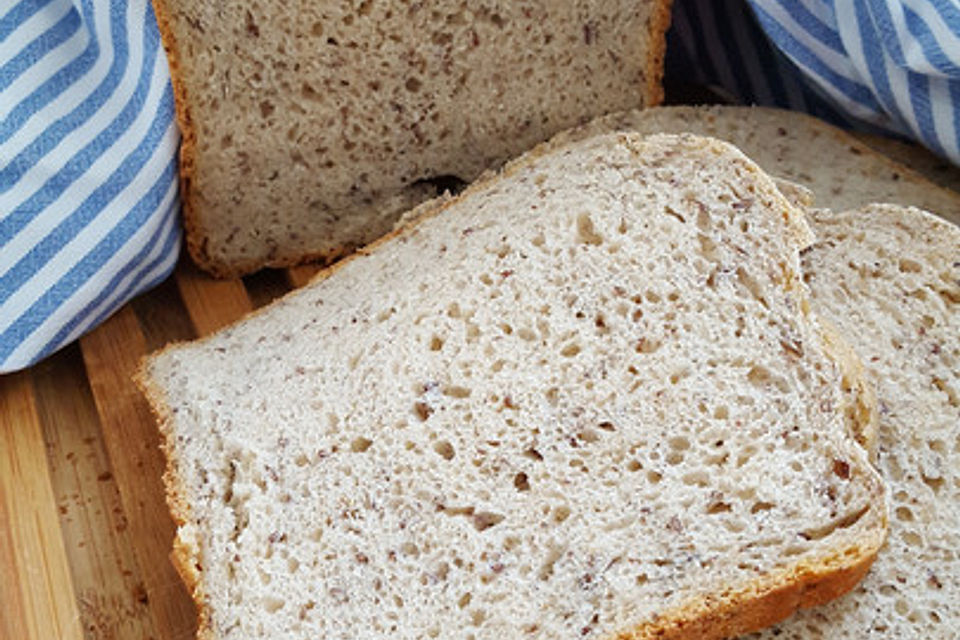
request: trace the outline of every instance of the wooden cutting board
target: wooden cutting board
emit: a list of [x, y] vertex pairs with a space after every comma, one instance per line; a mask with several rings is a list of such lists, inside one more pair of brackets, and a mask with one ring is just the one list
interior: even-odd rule
[[95, 331], [31, 369], [0, 377], [0, 640], [121, 639], [193, 640], [197, 618], [193, 602], [168, 558], [175, 528], [166, 507], [162, 479], [165, 464], [151, 410], [130, 379], [142, 356], [171, 342], [205, 335], [307, 281], [317, 270], [313, 267], [265, 272], [243, 280], [215, 281], [199, 273], [183, 259], [173, 279], [134, 300]]

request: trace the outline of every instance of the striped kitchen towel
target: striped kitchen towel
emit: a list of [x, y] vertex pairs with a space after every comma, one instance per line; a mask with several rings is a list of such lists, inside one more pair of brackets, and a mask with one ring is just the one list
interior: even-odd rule
[[149, 0], [0, 0], [0, 373], [25, 367], [87, 332], [138, 293], [158, 283], [171, 272], [179, 253], [177, 170], [176, 152], [179, 140], [168, 68]]
[[760, 24], [775, 43], [826, 95], [848, 112], [861, 119], [916, 139], [936, 153], [960, 165], [960, 4], [951, 0], [751, 0]]
[[954, 0], [748, 0], [704, 0], [675, 0], [672, 28], [668, 44], [667, 73], [690, 78], [719, 90], [732, 101], [805, 111], [841, 126], [879, 133], [891, 133], [911, 138], [960, 166], [960, 5]]

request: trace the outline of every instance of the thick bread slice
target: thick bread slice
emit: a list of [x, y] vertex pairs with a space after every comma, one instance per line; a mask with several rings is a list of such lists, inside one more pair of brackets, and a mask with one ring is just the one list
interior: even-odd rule
[[556, 145], [604, 132], [632, 130], [647, 134], [688, 132], [715, 137], [734, 144], [771, 175], [797, 183], [813, 191], [815, 205], [837, 211], [856, 208], [877, 202], [885, 202], [922, 208], [960, 225], [960, 194], [936, 185], [914, 171], [873, 150], [845, 132], [813, 117], [796, 112], [760, 107], [705, 106], [701, 107], [664, 107], [609, 115], [555, 137]]
[[806, 223], [759, 168], [730, 145], [696, 136], [606, 135], [560, 149], [538, 149], [376, 245], [245, 321], [200, 342], [170, 348], [146, 361], [140, 380], [160, 418], [170, 466], [167, 478], [172, 511], [179, 522], [178, 554], [201, 610], [201, 635], [206, 638], [467, 638], [718, 638], [755, 629], [846, 592], [863, 576], [884, 539], [887, 518], [884, 485], [844, 423], [840, 365], [829, 355], [800, 274], [799, 251], [812, 240]]
[[941, 640], [955, 639], [960, 629], [960, 229], [916, 209], [888, 206], [876, 206], [838, 214], [825, 211], [813, 212], [813, 227], [820, 240], [803, 255], [804, 272], [813, 293], [812, 307], [836, 324], [862, 357], [869, 381], [876, 386], [879, 404], [879, 465], [892, 493], [892, 519], [889, 539], [865, 580], [848, 596], [817, 610], [806, 611], [759, 637], [783, 640], [890, 638]]
[[331, 259], [388, 231], [401, 212], [437, 193], [418, 181], [452, 175], [467, 180], [550, 137], [553, 133], [611, 111], [655, 105], [662, 99], [661, 77], [670, 0], [598, 2], [591, 0], [462, 3], [446, 0], [428, 3], [374, 2], [251, 3], [244, 0], [154, 0], [170, 63], [182, 133], [181, 169], [188, 247], [200, 266], [218, 275], [236, 275], [265, 266], [290, 265], [313, 257]]

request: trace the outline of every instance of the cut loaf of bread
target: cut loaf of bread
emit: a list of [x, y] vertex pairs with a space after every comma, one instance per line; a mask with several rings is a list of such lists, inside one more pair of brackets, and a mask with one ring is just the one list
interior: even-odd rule
[[417, 218], [416, 223], [328, 271], [311, 284], [208, 339], [167, 349], [147, 360], [139, 378], [160, 419], [170, 467], [166, 480], [178, 529], [177, 558], [199, 605], [203, 638], [720, 638], [762, 627], [848, 591], [866, 572], [886, 534], [885, 487], [844, 420], [843, 374], [808, 303], [798, 252], [812, 240], [805, 220], [758, 167], [730, 145], [697, 136], [604, 135], [563, 148], [540, 148]]
[[188, 247], [197, 264], [218, 275], [236, 275], [265, 266], [289, 265], [310, 258], [332, 258], [387, 233], [400, 213], [437, 193], [423, 181], [453, 175], [465, 181], [550, 137], [553, 133], [611, 111], [652, 105], [660, 102], [664, 36], [669, 20], [669, 0], [614, 1], [574, 0], [524, 2], [369, 2], [252, 3], [244, 0], [154, 0], [170, 64], [182, 133], [181, 174]]
[[819, 241], [804, 253], [803, 269], [812, 291], [814, 309], [837, 325], [862, 357], [868, 380], [876, 386], [879, 409], [878, 448], [880, 468], [892, 493], [890, 536], [867, 577], [851, 594], [817, 610], [806, 611], [759, 637], [786, 640], [897, 638], [935, 640], [955, 639], [960, 631], [960, 229], [919, 210], [879, 205], [844, 213], [814, 212], [811, 220]]
[[635, 131], [646, 134], [688, 132], [717, 138], [732, 143], [773, 176], [786, 179], [812, 190], [815, 206], [841, 211], [880, 202], [919, 207], [960, 225], [960, 194], [931, 182], [916, 172], [873, 150], [845, 132], [807, 114], [770, 108], [727, 106], [692, 107], [681, 106], [629, 111], [609, 115], [554, 137], [556, 145], [610, 131]]

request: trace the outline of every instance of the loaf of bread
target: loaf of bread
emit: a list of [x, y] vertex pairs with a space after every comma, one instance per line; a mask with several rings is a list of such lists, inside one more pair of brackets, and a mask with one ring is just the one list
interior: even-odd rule
[[437, 193], [428, 181], [453, 177], [465, 181], [550, 137], [553, 133], [611, 111], [658, 104], [670, 0], [598, 2], [583, 0], [463, 3], [446, 0], [427, 3], [371, 2], [252, 3], [244, 0], [154, 0], [171, 69], [182, 133], [181, 174], [188, 247], [198, 265], [218, 275], [237, 275], [265, 266], [291, 265], [309, 258], [331, 259], [388, 231], [400, 213]]
[[563, 147], [539, 148], [421, 215], [413, 223], [238, 324], [198, 342], [168, 348], [146, 361], [139, 379], [160, 419], [168, 460], [169, 500], [179, 525], [176, 557], [199, 605], [203, 638], [720, 638], [769, 625], [799, 608], [823, 603], [851, 589], [867, 570], [886, 534], [886, 488], [846, 423], [843, 372], [810, 305], [798, 253], [813, 240], [802, 213], [784, 198], [767, 175], [730, 145], [701, 137], [611, 134]]
[[912, 170], [873, 150], [845, 132], [806, 114], [770, 108], [726, 106], [693, 107], [681, 106], [631, 111], [609, 115], [559, 135], [553, 140], [559, 144], [609, 131], [635, 131], [646, 134], [687, 132], [714, 137], [732, 143], [773, 176], [786, 179], [811, 190], [816, 206], [839, 211], [858, 208], [873, 203], [882, 202], [919, 207], [960, 225], [960, 196], [954, 191], [938, 186]]
[[875, 638], [950, 640], [960, 634], [960, 228], [916, 209], [877, 205], [845, 213], [813, 212], [811, 222], [819, 241], [803, 254], [803, 270], [812, 292], [812, 306], [837, 326], [862, 357], [868, 379], [876, 388], [879, 406], [878, 461], [892, 494], [890, 537], [869, 574], [851, 594], [824, 607], [802, 612], [786, 623], [759, 636], [771, 640], [857, 640]]

